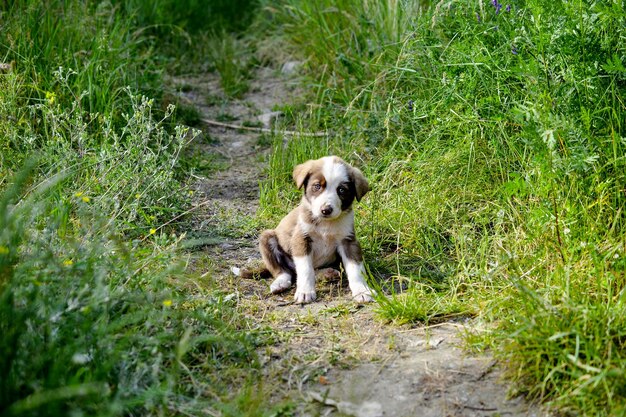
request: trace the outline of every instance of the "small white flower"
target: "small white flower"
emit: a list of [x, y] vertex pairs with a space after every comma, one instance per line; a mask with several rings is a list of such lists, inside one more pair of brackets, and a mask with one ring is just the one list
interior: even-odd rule
[[91, 361], [92, 359], [91, 355], [86, 353], [75, 353], [72, 357], [71, 361], [75, 364], [82, 365], [87, 363]]
[[236, 299], [237, 295], [236, 293], [232, 293], [227, 295], [226, 295], [223, 300], [225, 302], [230, 302], [232, 300]]

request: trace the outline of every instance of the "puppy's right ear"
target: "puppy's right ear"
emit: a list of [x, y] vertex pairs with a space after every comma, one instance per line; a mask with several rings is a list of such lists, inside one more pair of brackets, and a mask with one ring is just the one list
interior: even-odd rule
[[298, 165], [294, 168], [293, 173], [293, 177], [294, 181], [300, 190], [309, 176], [313, 167], [314, 161], [310, 160], [306, 162]]
[[358, 168], [351, 167], [351, 171], [353, 180], [355, 185], [356, 193], [356, 197], [357, 201], [361, 201], [362, 197], [370, 190], [368, 181], [363, 174]]

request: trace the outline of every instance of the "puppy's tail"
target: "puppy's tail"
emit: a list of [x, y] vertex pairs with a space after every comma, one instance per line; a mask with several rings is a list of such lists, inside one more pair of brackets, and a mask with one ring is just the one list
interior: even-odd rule
[[260, 265], [255, 265], [247, 266], [243, 268], [239, 269], [238, 273], [234, 273], [244, 279], [263, 279], [270, 278], [272, 275], [268, 269], [264, 265], [258, 264]]

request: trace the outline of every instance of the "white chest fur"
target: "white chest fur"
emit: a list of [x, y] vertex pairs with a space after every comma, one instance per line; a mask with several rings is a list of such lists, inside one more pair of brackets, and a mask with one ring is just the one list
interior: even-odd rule
[[319, 268], [332, 262], [336, 259], [337, 253], [337, 248], [345, 238], [354, 235], [354, 213], [351, 211], [334, 220], [322, 221], [317, 224], [312, 224], [304, 221], [300, 217], [298, 224], [303, 232], [308, 235], [311, 240], [311, 255], [314, 268]]

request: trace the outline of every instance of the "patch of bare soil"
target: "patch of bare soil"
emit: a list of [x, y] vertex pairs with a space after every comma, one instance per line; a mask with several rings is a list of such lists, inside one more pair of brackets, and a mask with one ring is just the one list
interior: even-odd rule
[[[191, 234], [200, 237], [196, 250], [213, 261], [217, 281], [224, 290], [235, 295], [241, 308], [258, 327], [271, 327], [276, 335], [276, 343], [260, 350], [267, 387], [276, 401], [292, 401], [295, 416], [346, 416], [368, 417], [391, 416], [542, 416], [550, 414], [518, 397], [510, 399], [497, 362], [491, 356], [470, 354], [461, 348], [460, 330], [472, 323], [444, 323], [430, 327], [412, 328], [383, 323], [375, 317], [375, 305], [357, 305], [352, 302], [346, 280], [318, 273], [318, 301], [304, 307], [292, 304], [293, 290], [279, 296], [269, 294], [269, 281], [241, 279], [231, 270], [259, 260], [255, 230], [246, 232], [246, 226], [258, 208], [258, 183], [262, 175], [268, 148], [259, 144], [259, 133], [206, 124], [205, 129], [215, 142], [195, 144], [196, 150], [219, 155], [224, 168], [212, 174], [194, 179], [196, 212]], [[199, 77], [174, 79], [173, 83], [187, 86], [187, 92], [180, 94], [199, 108], [204, 119], [215, 121], [227, 114], [231, 125], [253, 122], [272, 112], [274, 105], [288, 103], [297, 95], [296, 80], [272, 69], [260, 68], [249, 92], [240, 100], [214, 100], [222, 96], [217, 76], [211, 74]]]

